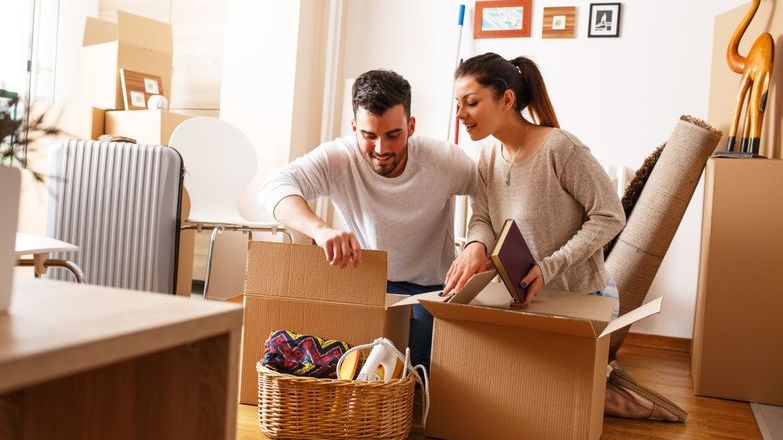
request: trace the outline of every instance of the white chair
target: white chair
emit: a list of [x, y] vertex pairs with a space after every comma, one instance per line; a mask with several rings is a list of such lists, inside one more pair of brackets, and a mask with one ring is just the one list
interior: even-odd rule
[[248, 239], [252, 238], [252, 232], [281, 233], [293, 243], [291, 234], [280, 224], [254, 221], [257, 202], [256, 192], [252, 185], [257, 169], [257, 156], [249, 139], [237, 128], [227, 122], [212, 117], [196, 117], [182, 122], [172, 134], [169, 145], [181, 153], [185, 168], [184, 185], [189, 194], [191, 207], [189, 218], [185, 222], [182, 230], [212, 230], [207, 260], [206, 274], [204, 282], [204, 298], [208, 297], [213, 254], [218, 234], [224, 231], [239, 231], [248, 234]]

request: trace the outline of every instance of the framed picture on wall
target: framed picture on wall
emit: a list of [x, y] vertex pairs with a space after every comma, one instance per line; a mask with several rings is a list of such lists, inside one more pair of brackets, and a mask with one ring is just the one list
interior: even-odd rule
[[619, 37], [620, 18], [621, 10], [621, 3], [594, 3], [590, 5], [588, 33], [588, 37]]
[[531, 35], [530, 27], [531, 17], [531, 0], [492, 0], [490, 1], [477, 1], [475, 5], [474, 26], [474, 38], [496, 38], [527, 37]]
[[571, 6], [569, 7], [545, 7], [542, 25], [542, 38], [575, 38], [575, 27], [576, 7]]
[[125, 110], [148, 109], [148, 100], [150, 96], [163, 94], [162, 83], [160, 76], [132, 71], [120, 67], [120, 76]]

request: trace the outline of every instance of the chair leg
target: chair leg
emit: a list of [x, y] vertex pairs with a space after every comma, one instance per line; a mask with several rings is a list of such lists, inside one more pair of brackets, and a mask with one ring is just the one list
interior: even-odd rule
[[224, 230], [224, 225], [218, 225], [213, 228], [211, 236], [210, 241], [207, 259], [206, 271], [204, 285], [204, 289], [202, 299], [207, 299], [212, 260], [215, 243], [218, 235], [220, 233]]
[[[80, 267], [72, 261], [59, 259], [47, 259], [41, 262], [37, 262], [33, 259], [20, 259], [16, 261], [18, 266], [28, 267], [32, 267], [36, 268], [35, 277], [38, 278], [46, 272], [49, 267], [58, 267], [66, 269], [72, 273], [77, 283], [85, 283], [85, 278], [84, 273]], [[38, 269], [39, 264], [43, 266], [44, 269], [42, 273]]]
[[70, 271], [74, 276], [78, 284], [79, 283], [84, 283], [84, 274], [80, 267], [73, 262], [68, 260], [53, 259], [49, 259], [44, 263], [46, 267], [61, 267], [66, 269]]

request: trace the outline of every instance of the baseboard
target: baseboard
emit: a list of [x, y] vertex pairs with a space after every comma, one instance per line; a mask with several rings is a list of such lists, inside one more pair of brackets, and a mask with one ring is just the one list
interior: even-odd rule
[[628, 333], [624, 341], [624, 345], [647, 348], [654, 348], [689, 353], [691, 348], [691, 339], [638, 333]]

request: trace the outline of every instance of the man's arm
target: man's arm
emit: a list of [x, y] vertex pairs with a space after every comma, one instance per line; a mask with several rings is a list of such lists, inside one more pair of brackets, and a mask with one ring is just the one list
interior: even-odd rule
[[356, 267], [361, 263], [361, 248], [354, 234], [350, 232], [337, 230], [332, 228], [313, 212], [302, 197], [298, 195], [291, 195], [282, 199], [276, 206], [273, 214], [275, 218], [286, 226], [312, 237], [319, 246], [323, 248], [327, 259], [331, 265], [336, 265], [342, 268], [346, 267], [349, 263]]

